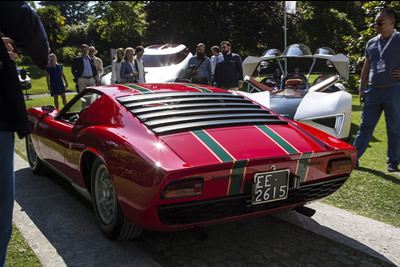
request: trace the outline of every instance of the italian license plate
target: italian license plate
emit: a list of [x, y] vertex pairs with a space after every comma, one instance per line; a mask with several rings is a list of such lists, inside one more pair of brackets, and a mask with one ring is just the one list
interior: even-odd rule
[[289, 175], [290, 171], [288, 168], [287, 170], [283, 170], [267, 172], [259, 173], [254, 174], [254, 177], [252, 191], [252, 204], [254, 205], [277, 200], [286, 199], [288, 195], [289, 179]]

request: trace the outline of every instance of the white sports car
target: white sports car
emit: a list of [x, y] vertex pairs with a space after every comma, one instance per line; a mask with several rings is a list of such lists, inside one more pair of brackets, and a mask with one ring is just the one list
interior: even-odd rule
[[[152, 45], [145, 48], [142, 60], [145, 66], [146, 82], [148, 83], [152, 83], [175, 82], [183, 78], [185, 74], [185, 69], [189, 60], [193, 55], [184, 44], [165, 44], [163, 45]], [[102, 77], [101, 82], [102, 85], [111, 85], [111, 72]]]
[[[243, 62], [243, 71], [248, 85], [247, 92], [237, 92], [250, 98], [284, 116], [314, 127], [340, 139], [349, 139], [351, 123], [352, 99], [351, 94], [346, 93], [343, 84], [338, 81], [348, 79], [349, 73], [349, 60], [344, 54], [335, 54], [332, 49], [326, 47], [317, 49], [316, 53], [312, 54], [309, 48], [302, 44], [294, 44], [287, 47], [282, 54], [277, 48], [266, 51], [262, 57], [249, 56]], [[289, 64], [294, 72], [287, 72]], [[301, 68], [308, 72], [300, 72]]]

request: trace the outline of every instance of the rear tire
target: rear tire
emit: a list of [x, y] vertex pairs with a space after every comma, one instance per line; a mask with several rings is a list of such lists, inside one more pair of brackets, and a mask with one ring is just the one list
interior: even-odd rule
[[98, 157], [93, 163], [91, 175], [91, 187], [93, 207], [97, 220], [102, 231], [109, 239], [116, 240], [125, 240], [134, 238], [139, 236], [143, 231], [142, 229], [130, 223], [122, 212], [109, 174], [105, 165]]
[[26, 148], [28, 161], [30, 168], [33, 172], [34, 173], [38, 175], [45, 175], [47, 172], [47, 167], [43, 164], [42, 160], [38, 157], [34, 146], [32, 140], [31, 134], [30, 134], [25, 137], [26, 143]]

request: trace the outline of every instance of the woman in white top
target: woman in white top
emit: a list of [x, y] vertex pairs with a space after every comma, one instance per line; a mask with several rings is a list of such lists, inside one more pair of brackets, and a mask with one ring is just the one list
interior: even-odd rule
[[117, 49], [115, 58], [112, 63], [112, 71], [111, 80], [111, 84], [116, 84], [121, 83], [120, 75], [121, 63], [123, 62], [125, 55], [124, 49], [122, 48], [118, 48], [120, 49]]
[[138, 75], [138, 83], [146, 83], [145, 77], [145, 73], [144, 66], [142, 59], [144, 51], [144, 48], [141, 46], [137, 46], [135, 50], [136, 59], [135, 60], [135, 66], [139, 74]]

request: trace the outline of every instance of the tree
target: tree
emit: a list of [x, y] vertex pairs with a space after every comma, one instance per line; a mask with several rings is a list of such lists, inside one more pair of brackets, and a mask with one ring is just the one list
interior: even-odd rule
[[[376, 16], [381, 9], [388, 7], [392, 7], [399, 11], [400, 9], [400, 3], [397, 1], [371, 1], [373, 2], [368, 2], [362, 5], [362, 10], [364, 14], [364, 24], [360, 28], [358, 34], [354, 35], [349, 35], [344, 38], [347, 44], [346, 50], [351, 60], [351, 67], [352, 71], [358, 74], [360, 73], [363, 65], [364, 59], [364, 54], [366, 45], [369, 39], [373, 38], [376, 34], [375, 30], [372, 26]], [[398, 26], [400, 24], [398, 20], [397, 22]]]
[[321, 47], [330, 47], [337, 53], [344, 53], [347, 46], [346, 42], [343, 37], [345, 35], [355, 35], [357, 32], [353, 22], [349, 19], [345, 13], [338, 11], [338, 5], [337, 1], [306, 1], [298, 3], [298, 10], [296, 14], [289, 16], [289, 29], [290, 35], [288, 44], [297, 43], [301, 43], [305, 44], [310, 48], [312, 52]]
[[[364, 58], [365, 48], [368, 41], [375, 36], [376, 36], [376, 32], [372, 25], [374, 21], [377, 14], [384, 8], [388, 7], [392, 7], [398, 11], [400, 10], [400, 2], [396, 1], [371, 1], [363, 4], [361, 8], [363, 13], [364, 23], [360, 25], [359, 29], [357, 34], [353, 35], [344, 36], [344, 39], [347, 45], [345, 49], [350, 60], [350, 69], [355, 75], [350, 78], [348, 83], [350, 88], [352, 88], [354, 93], [358, 93], [359, 81], [359, 75], [361, 72], [364, 62]], [[399, 21], [397, 21], [397, 26], [399, 26]]]
[[143, 4], [138, 2], [114, 1], [99, 1], [94, 6], [94, 13], [96, 17], [90, 21], [89, 26], [95, 28], [100, 38], [103, 43], [115, 48], [130, 46], [134, 46], [142, 44], [143, 34], [147, 26], [143, 9]]
[[73, 46], [80, 47], [81, 44], [87, 42], [88, 38], [88, 27], [85, 25], [66, 25], [65, 28], [65, 32], [67, 37], [66, 39], [63, 43], [64, 46]]
[[65, 29], [64, 27], [65, 17], [61, 16], [61, 12], [57, 8], [53, 6], [47, 6], [49, 7], [40, 8], [36, 10], [37, 13], [41, 20], [46, 31], [51, 49], [54, 51], [61, 46], [62, 42], [66, 39]]
[[66, 19], [65, 23], [68, 25], [79, 25], [86, 24], [90, 11], [89, 7], [90, 1], [40, 1], [40, 5], [47, 7], [48, 6], [53, 6], [57, 7], [60, 11], [62, 16], [64, 16]]
[[147, 16], [148, 27], [145, 35], [147, 44], [164, 43], [182, 43], [188, 46], [194, 52], [196, 44], [200, 42], [204, 43], [209, 47], [220, 44], [220, 42], [226, 40], [232, 42], [232, 47], [235, 52], [244, 56], [248, 54], [259, 55], [268, 47], [278, 48], [283, 42], [283, 33], [281, 38], [278, 36], [282, 29], [281, 17], [277, 14], [281, 4], [274, 1], [266, 1], [264, 2], [252, 1], [243, 2], [237, 1], [151, 1], [146, 4], [145, 9]]

